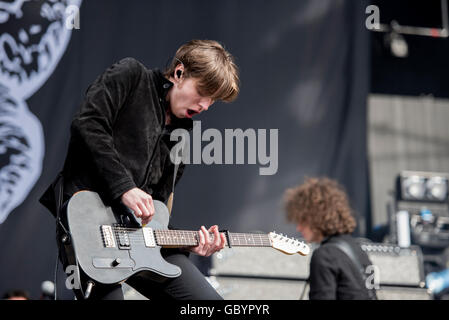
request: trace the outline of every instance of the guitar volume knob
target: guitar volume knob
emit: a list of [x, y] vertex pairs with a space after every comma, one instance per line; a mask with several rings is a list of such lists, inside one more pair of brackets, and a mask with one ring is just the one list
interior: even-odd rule
[[121, 259], [120, 258], [116, 258], [112, 263], [112, 267], [113, 265], [114, 267], [119, 265], [121, 263]]

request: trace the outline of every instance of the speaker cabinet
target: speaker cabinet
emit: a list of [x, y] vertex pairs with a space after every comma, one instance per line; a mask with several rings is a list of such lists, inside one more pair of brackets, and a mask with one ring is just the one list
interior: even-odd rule
[[308, 290], [309, 286], [305, 287], [306, 283], [305, 281], [297, 280], [288, 280], [268, 279], [258, 278], [230, 277], [213, 276], [209, 277], [209, 281], [215, 288], [220, 295], [226, 300], [299, 300], [303, 295], [305, 299], [308, 299]]
[[377, 295], [379, 300], [431, 300], [433, 299], [431, 295], [426, 288], [419, 288], [395, 287], [382, 287], [377, 291]]
[[[209, 280], [224, 299], [245, 300], [249, 299], [258, 300], [289, 300], [308, 299], [309, 287], [305, 287], [309, 272], [310, 260], [313, 252], [305, 257], [298, 254], [294, 255], [286, 255], [270, 248], [253, 248], [236, 247], [224, 249], [212, 256]], [[368, 242], [362, 239], [358, 239], [362, 249], [366, 252], [379, 273], [380, 287], [377, 293], [380, 300], [428, 300], [432, 298], [424, 287], [425, 283], [422, 253], [420, 247], [414, 246], [403, 248], [389, 244]]]

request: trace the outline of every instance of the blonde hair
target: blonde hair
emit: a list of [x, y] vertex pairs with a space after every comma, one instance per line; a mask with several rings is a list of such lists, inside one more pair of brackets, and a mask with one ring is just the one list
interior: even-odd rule
[[309, 178], [301, 185], [287, 190], [284, 195], [284, 203], [287, 214], [287, 218], [290, 222], [307, 225], [313, 231], [317, 231], [325, 237], [338, 234], [352, 233], [356, 226], [356, 222], [352, 214], [347, 195], [343, 187], [334, 180], [327, 178]]
[[239, 80], [238, 69], [231, 54], [225, 50], [223, 46], [216, 41], [210, 40], [191, 40], [180, 47], [177, 51], [170, 65], [165, 72], [165, 77], [172, 77], [177, 66], [182, 63], [184, 66], [184, 77], [190, 77], [198, 79], [198, 85], [197, 90], [200, 95], [210, 97], [214, 100], [220, 100], [226, 102], [231, 102], [237, 98], [239, 91]]

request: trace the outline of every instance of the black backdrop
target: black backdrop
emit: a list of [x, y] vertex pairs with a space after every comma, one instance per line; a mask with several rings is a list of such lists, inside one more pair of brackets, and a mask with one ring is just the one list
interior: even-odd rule
[[[85, 0], [81, 7], [80, 30], [73, 30], [69, 44], [57, 67], [42, 87], [27, 100], [28, 107], [41, 121], [45, 137], [45, 154], [41, 176], [23, 203], [12, 211], [0, 227], [0, 292], [12, 288], [26, 288], [36, 299], [40, 292], [40, 282], [52, 279], [56, 252], [54, 241], [54, 220], [37, 200], [62, 166], [67, 146], [70, 121], [81, 100], [83, 92], [99, 73], [115, 61], [128, 56], [135, 57], [150, 68], [163, 68], [178, 46], [194, 37], [221, 41], [235, 57], [241, 73], [241, 94], [234, 104], [217, 104], [199, 118], [202, 122], [202, 130], [216, 128], [223, 132], [225, 128], [279, 129], [279, 164], [277, 174], [269, 176], [259, 176], [259, 165], [190, 165], [177, 188], [173, 214], [173, 224], [181, 228], [190, 229], [215, 224], [233, 231], [276, 231], [296, 235], [295, 226], [287, 224], [282, 208], [282, 195], [285, 189], [302, 182], [305, 176], [326, 175], [337, 179], [346, 187], [359, 220], [358, 232], [362, 235], [370, 228], [368, 180], [366, 154], [366, 100], [369, 87], [369, 32], [365, 29], [366, 3], [362, 1], [327, 0], [279, 1], [205, 1]], [[64, 280], [60, 273], [60, 289]], [[62, 296], [71, 297], [67, 290]]]

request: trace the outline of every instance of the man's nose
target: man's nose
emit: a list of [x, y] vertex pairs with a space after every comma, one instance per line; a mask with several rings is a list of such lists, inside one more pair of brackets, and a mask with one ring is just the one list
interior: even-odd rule
[[202, 101], [199, 103], [200, 107], [200, 112], [203, 111], [207, 111], [209, 108], [213, 103], [214, 102], [210, 99]]

